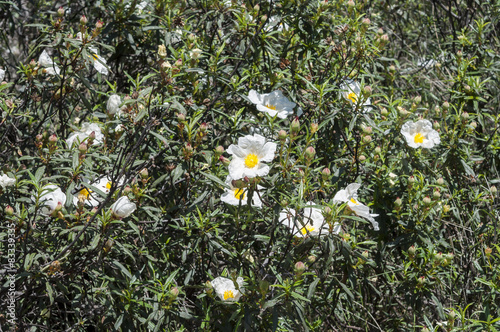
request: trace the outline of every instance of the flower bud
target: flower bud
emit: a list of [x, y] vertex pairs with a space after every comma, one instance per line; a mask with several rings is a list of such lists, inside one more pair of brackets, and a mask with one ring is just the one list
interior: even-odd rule
[[363, 137], [363, 142], [366, 143], [370, 143], [372, 141], [372, 137], [369, 135]]
[[415, 256], [416, 252], [416, 247], [413, 245], [409, 247], [408, 252], [409, 257], [412, 258]]
[[477, 122], [474, 121], [470, 123], [470, 126], [473, 127], [471, 128], [475, 130], [477, 127]]
[[430, 205], [432, 202], [431, 198], [429, 196], [425, 196], [423, 199], [423, 203], [426, 205]]
[[296, 275], [301, 275], [306, 269], [306, 267], [304, 263], [300, 261], [296, 263], [294, 268], [296, 273], [298, 274]]
[[331, 173], [330, 169], [328, 168], [324, 168], [322, 171], [322, 176], [323, 180], [327, 180], [330, 177]]
[[461, 115], [461, 117], [463, 120], [467, 120], [469, 118], [469, 114], [467, 112], [463, 112]]
[[191, 144], [190, 143], [186, 143], [182, 150], [183, 154], [185, 158], [189, 158], [192, 154], [194, 150]]
[[148, 178], [148, 174], [149, 176], [147, 168], [143, 168], [139, 173], [141, 177], [141, 178], [145, 179]]
[[401, 198], [398, 197], [394, 202], [394, 203], [396, 206], [400, 206], [402, 205], [402, 201]]
[[208, 127], [208, 125], [204, 122], [200, 124], [199, 128], [200, 132], [205, 133], [207, 131]]
[[178, 67], [182, 66], [182, 59], [178, 59], [174, 64], [174, 66]]
[[433, 193], [433, 198], [438, 199], [442, 196], [441, 195], [439, 191], [439, 190], [436, 189]]
[[88, 148], [87, 149], [87, 144], [85, 142], [81, 142], [78, 148], [78, 149], [81, 154], [85, 154], [86, 153]]
[[314, 157], [316, 153], [315, 149], [311, 146], [310, 145], [307, 149], [306, 147], [305, 154], [305, 158], [309, 160], [312, 160]]
[[445, 110], [448, 110], [450, 106], [450, 104], [446, 101], [442, 104], [442, 108]]
[[178, 297], [179, 293], [179, 289], [177, 287], [174, 287], [170, 290], [170, 294], [173, 299], [176, 299]]
[[107, 102], [106, 107], [107, 112], [109, 115], [113, 115], [117, 113], [120, 109], [121, 100], [120, 96], [116, 94], [111, 94]]
[[223, 165], [227, 167], [228, 165], [229, 167], [230, 161], [229, 159], [224, 157], [225, 156], [220, 156], [219, 160], [221, 161]]
[[408, 115], [409, 112], [403, 107], [399, 106], [397, 108], [399, 112], [399, 113], [401, 116], [405, 116]]
[[319, 128], [319, 125], [316, 123], [312, 123], [311, 125], [310, 132], [311, 130], [311, 134], [313, 134], [317, 132]]
[[166, 46], [162, 44], [158, 46], [158, 56], [163, 59], [164, 58], [167, 56]]
[[14, 209], [9, 205], [7, 205], [5, 209], [5, 214], [8, 216], [12, 216], [14, 213]]
[[492, 195], [496, 195], [497, 194], [497, 190], [496, 186], [491, 186], [490, 189], [490, 191]]
[[349, 0], [347, 3], [347, 5], [349, 8], [350, 9], [355, 6], [355, 4], [353, 0]]
[[442, 208], [443, 213], [448, 213], [450, 211], [451, 207], [448, 205], [444, 205]]
[[83, 25], [83, 26], [87, 24], [88, 20], [85, 15], [82, 15], [80, 19], [80, 24]]
[[63, 17], [65, 13], [65, 9], [64, 11], [63, 7], [59, 7], [58, 11], [57, 9], [57, 14], [59, 17]]
[[89, 135], [89, 137], [88, 135], [89, 140], [94, 140], [96, 137], [95, 131], [92, 131]]
[[381, 152], [381, 148], [382, 147], [378, 146], [374, 149], [374, 151], [376, 154], [380, 154]]
[[96, 29], [99, 30], [103, 28], [104, 24], [101, 20], [98, 20], [96, 23]]
[[368, 126], [362, 125], [362, 129], [363, 133], [370, 135], [373, 132], [372, 127]]
[[313, 255], [309, 255], [311, 256], [308, 256], [308, 260], [309, 264], [312, 264], [316, 261], [317, 257]]
[[437, 130], [440, 128], [440, 125], [438, 121], [434, 121], [433, 126], [434, 129]]
[[426, 279], [425, 276], [422, 276], [418, 278], [417, 281], [417, 287], [422, 287], [424, 284]]
[[220, 146], [217, 146], [215, 150], [215, 154], [217, 157], [221, 156], [224, 152], [225, 151], [224, 147], [219, 145]]
[[178, 113], [177, 116], [177, 121], [180, 122], [184, 122], [186, 118], [184, 114], [182, 113]]
[[280, 130], [278, 134], [278, 139], [281, 141], [285, 141], [287, 137], [287, 132], [284, 130]]
[[389, 38], [387, 34], [385, 34], [380, 37], [382, 43], [387, 43], [389, 40]]
[[49, 144], [53, 144], [52, 145], [56, 143], [58, 139], [56, 135], [54, 134], [50, 136], [49, 139]]
[[168, 71], [167, 70], [172, 68], [172, 66], [168, 61], [164, 61], [165, 62], [162, 62], [161, 67], [164, 71]]
[[293, 135], [295, 135], [299, 132], [300, 128], [300, 124], [297, 116], [292, 122], [291, 124], [290, 131]]
[[39, 141], [39, 142], [43, 140], [43, 138], [42, 134], [37, 134], [36, 136], [36, 140]]
[[388, 112], [386, 108], [382, 108], [381, 111], [380, 110], [382, 116], [387, 116], [388, 114]]
[[394, 65], [390, 65], [388, 68], [391, 73], [395, 73], [396, 71], [396, 67]]
[[440, 252], [436, 254], [435, 254], [434, 258], [436, 265], [440, 264], [442, 262], [443, 258], [443, 254]]
[[362, 162], [366, 160], [366, 156], [362, 155], [360, 155], [358, 159], [359, 159], [360, 162]]
[[486, 256], [489, 257], [490, 257], [491, 253], [492, 253], [492, 249], [490, 247], [486, 247], [484, 250]]
[[419, 104], [420, 103], [422, 98], [420, 97], [422, 96], [417, 95], [419, 96], [414, 97], [414, 102], [415, 104]]
[[409, 184], [412, 184], [416, 182], [414, 181], [416, 181], [414, 176], [410, 176], [408, 179]]
[[437, 179], [436, 183], [441, 186], [444, 184], [444, 179], [441, 177]]
[[363, 251], [362, 253], [363, 259], [364, 257], [367, 261], [369, 257], [369, 254], [367, 250]]
[[369, 97], [369, 95], [370, 97], [372, 93], [372, 89], [371, 86], [367, 85], [368, 86], [364, 86], [363, 91], [365, 96]]
[[365, 26], [369, 26], [371, 23], [370, 19], [369, 18], [365, 18], [362, 20], [362, 24]]

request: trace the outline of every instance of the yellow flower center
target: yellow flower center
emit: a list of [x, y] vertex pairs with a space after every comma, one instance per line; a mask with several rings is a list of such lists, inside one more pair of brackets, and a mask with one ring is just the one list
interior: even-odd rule
[[275, 110], [276, 110], [276, 106], [275, 105], [267, 104], [265, 106], [270, 109]]
[[301, 233], [304, 235], [306, 235], [308, 231], [311, 232], [315, 230], [315, 228], [313, 226], [307, 225], [301, 229]]
[[79, 196], [79, 199], [89, 199], [90, 193], [93, 192], [85, 188], [83, 189], [79, 192], [78, 198]]
[[224, 293], [224, 300], [227, 300], [231, 298], [235, 298], [234, 297], [233, 291], [229, 290], [226, 290]]
[[112, 184], [113, 183], [108, 181], [106, 184], [106, 188], [107, 190], [111, 189]]
[[423, 143], [424, 137], [421, 133], [417, 133], [414, 138], [414, 142], [417, 143]]
[[354, 204], [359, 205], [359, 203], [353, 198], [351, 198], [350, 201]]
[[243, 200], [245, 197], [244, 190], [239, 188], [238, 188], [234, 190], [234, 197], [239, 200]]
[[253, 154], [248, 154], [245, 158], [244, 160], [245, 164], [246, 167], [251, 168], [255, 167], [258, 163], [258, 159], [257, 155]]
[[357, 95], [353, 92], [352, 92], [348, 94], [347, 99], [351, 101], [354, 105], [357, 101]]

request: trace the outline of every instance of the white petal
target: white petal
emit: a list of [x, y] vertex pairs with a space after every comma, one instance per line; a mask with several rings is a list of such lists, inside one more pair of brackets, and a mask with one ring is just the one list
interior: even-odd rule
[[268, 142], [264, 144], [264, 145], [258, 156], [259, 160], [265, 162], [270, 162], [274, 159], [276, 150], [277, 148], [277, 144], [273, 142]]
[[333, 199], [333, 203], [337, 204], [338, 203], [346, 202], [349, 200], [347, 191], [345, 189], [341, 189], [343, 190], [338, 191], [335, 195]]
[[262, 96], [266, 96], [265, 95], [261, 95], [254, 90], [253, 89], [249, 91], [248, 98], [252, 103], [257, 105], [260, 104], [262, 105]]

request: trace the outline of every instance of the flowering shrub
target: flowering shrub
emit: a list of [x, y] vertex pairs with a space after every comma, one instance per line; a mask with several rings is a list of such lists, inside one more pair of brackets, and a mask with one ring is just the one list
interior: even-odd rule
[[5, 280], [0, 291], [2, 298], [14, 295], [16, 320], [7, 314], [7, 301], [0, 304], [0, 325], [21, 330], [226, 331], [346, 331], [350, 330], [385, 331], [495, 331], [500, 329], [500, 248], [498, 244], [500, 160], [499, 6], [492, 1], [466, 3], [444, 0], [428, 2], [308, 1], [127, 1], [98, 2], [78, 1], [57, 9], [52, 2], [4, 3], [0, 23], [3, 28], [0, 67], [0, 250], [3, 264], [7, 264], [8, 243], [15, 242], [15, 293]]

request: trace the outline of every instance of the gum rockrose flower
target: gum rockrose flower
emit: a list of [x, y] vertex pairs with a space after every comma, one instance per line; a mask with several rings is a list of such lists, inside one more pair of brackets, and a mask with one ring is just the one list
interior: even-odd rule
[[16, 181], [16, 179], [11, 178], [5, 174], [2, 174], [0, 177], [0, 188], [2, 188], [4, 189], [10, 186], [11, 186], [15, 185]]
[[98, 145], [103, 143], [104, 136], [101, 131], [100, 127], [94, 123], [83, 123], [81, 129], [70, 134], [66, 141], [69, 149], [73, 147], [73, 143], [79, 144], [89, 137], [92, 132], [94, 132], [95, 137], [92, 145]]
[[[64, 205], [66, 201], [66, 196], [58, 186], [51, 184], [43, 186], [41, 195], [39, 199], [40, 204], [44, 207], [41, 208], [41, 214], [46, 216], [51, 215], [56, 211], [56, 209], [60, 210]], [[32, 199], [33, 201], [37, 201], [33, 196]]]
[[440, 144], [440, 140], [439, 133], [433, 129], [432, 124], [429, 120], [418, 120], [416, 123], [409, 121], [404, 124], [401, 129], [401, 133], [405, 138], [409, 146], [413, 148], [417, 148], [421, 147], [430, 149], [436, 145]]
[[120, 116], [120, 111], [121, 99], [119, 95], [115, 94], [111, 94], [107, 102], [106, 107], [107, 112], [109, 115], [113, 115], [117, 113], [118, 113], [118, 116]]
[[[290, 208], [282, 211], [279, 217], [280, 222], [288, 227], [294, 236], [300, 237], [325, 235], [330, 233], [329, 226], [324, 217], [321, 209], [310, 207], [303, 208], [303, 215], [302, 224], [297, 215], [295, 210]], [[340, 224], [336, 223], [333, 229], [333, 234], [339, 234], [340, 230]], [[308, 206], [316, 205], [314, 202], [306, 202]]]
[[250, 90], [249, 93], [248, 98], [252, 103], [256, 105], [257, 109], [262, 112], [267, 113], [272, 117], [277, 116], [282, 119], [284, 119], [289, 115], [293, 115], [293, 109], [296, 105], [296, 103], [291, 102], [284, 96], [280, 90], [277, 90], [267, 94], [260, 94], [254, 90]]
[[248, 135], [238, 138], [238, 145], [231, 144], [227, 149], [227, 153], [233, 155], [233, 157], [229, 165], [229, 174], [232, 179], [240, 179], [244, 177], [252, 178], [265, 176], [269, 173], [270, 167], [263, 162], [271, 162], [274, 158], [274, 154], [276, 150], [277, 144], [272, 142], [266, 142], [266, 139], [262, 136], [258, 134]]
[[379, 227], [378, 222], [375, 221], [374, 217], [378, 216], [378, 214], [370, 214], [369, 208], [358, 201], [358, 197], [357, 192], [361, 185], [357, 183], [352, 183], [345, 188], [336, 193], [333, 199], [333, 204], [343, 203], [347, 203], [347, 206], [357, 215], [361, 217], [365, 218], [371, 222], [375, 230], [378, 231]]
[[[89, 187], [85, 187], [78, 191], [78, 192], [73, 198], [73, 202], [76, 207], [80, 201], [89, 206], [94, 207], [98, 206], [103, 199], [102, 195], [95, 192]], [[91, 185], [99, 190], [104, 194], [107, 195], [112, 187], [113, 183], [109, 177], [106, 176], [99, 179], [93, 183]], [[117, 188], [123, 184], [123, 180], [119, 180], [117, 183]]]
[[238, 285], [239, 291], [232, 280], [224, 277], [218, 277], [211, 281], [211, 284], [219, 298], [223, 301], [230, 302], [237, 302], [240, 298], [244, 290], [243, 287], [243, 277], [238, 277], [236, 281]]
[[[221, 201], [222, 201], [228, 204], [238, 206], [241, 201], [241, 205], [247, 205], [248, 199], [247, 195], [248, 193], [248, 188], [242, 188], [234, 187], [232, 183], [233, 179], [228, 175], [225, 182], [229, 188], [225, 188], [225, 192], [221, 195]], [[262, 207], [262, 202], [257, 193], [254, 192], [252, 198], [252, 206], [260, 208]], [[256, 189], [262, 189], [263, 187], [258, 185]]]
[[130, 216], [136, 209], [136, 204], [130, 201], [128, 197], [126, 196], [122, 196], [111, 206], [111, 210], [114, 216], [118, 218], [124, 218]]
[[44, 72], [50, 75], [59, 75], [60, 73], [60, 69], [53, 61], [48, 54], [46, 50], [44, 50], [40, 55], [38, 61], [38, 62], [40, 66], [45, 68]]
[[[345, 79], [340, 85], [341, 96], [353, 106], [355, 109], [358, 104], [361, 97], [362, 99], [361, 91], [361, 87], [359, 83], [355, 81], [350, 79]], [[371, 101], [369, 97], [359, 106], [366, 106], [371, 105]], [[367, 112], [371, 109], [368, 107], [364, 107], [363, 112]]]

